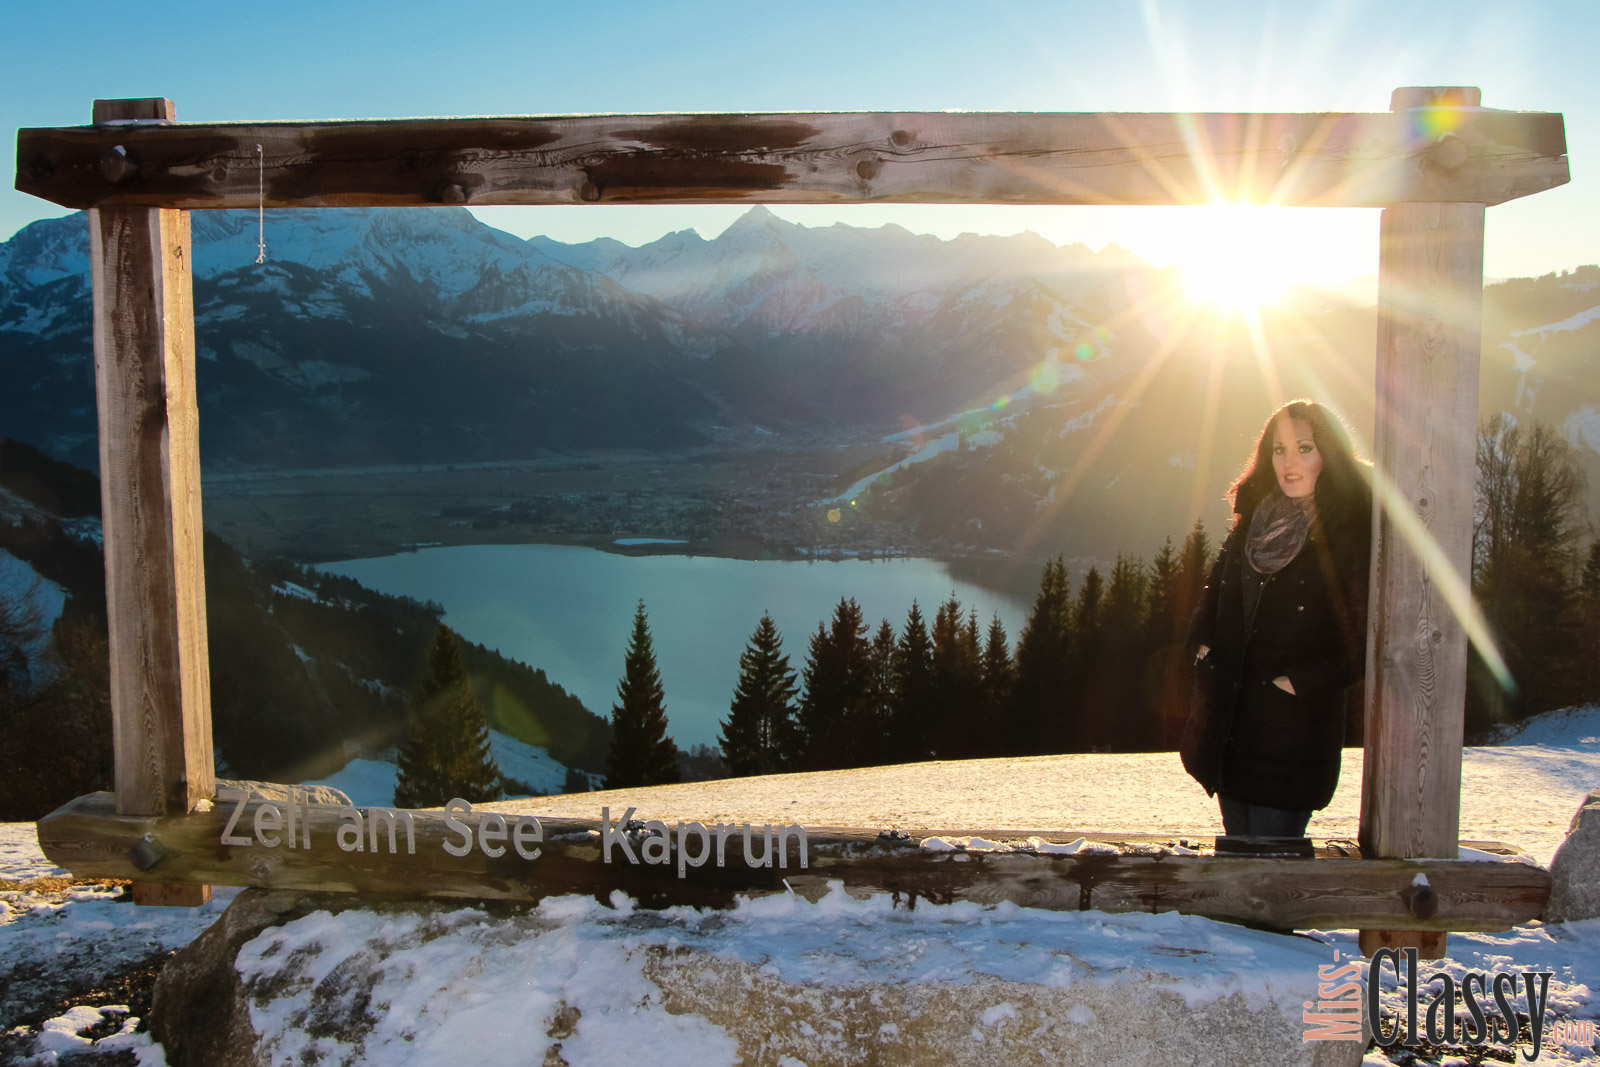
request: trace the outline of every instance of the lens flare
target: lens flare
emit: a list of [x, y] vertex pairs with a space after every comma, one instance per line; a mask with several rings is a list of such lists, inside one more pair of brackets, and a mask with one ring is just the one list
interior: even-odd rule
[[1033, 392], [1038, 395], [1047, 395], [1054, 392], [1060, 386], [1060, 374], [1054, 360], [1047, 360], [1036, 367], [1031, 373], [1029, 383]]
[[1411, 137], [1420, 140], [1435, 140], [1442, 134], [1455, 131], [1462, 125], [1466, 112], [1455, 108], [1424, 108], [1409, 112]]

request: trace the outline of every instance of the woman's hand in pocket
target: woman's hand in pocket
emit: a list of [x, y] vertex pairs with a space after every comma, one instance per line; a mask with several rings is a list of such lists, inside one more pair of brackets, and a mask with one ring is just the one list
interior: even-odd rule
[[1297, 695], [1290, 679], [1286, 676], [1278, 676], [1272, 680], [1272, 684], [1291, 695]]

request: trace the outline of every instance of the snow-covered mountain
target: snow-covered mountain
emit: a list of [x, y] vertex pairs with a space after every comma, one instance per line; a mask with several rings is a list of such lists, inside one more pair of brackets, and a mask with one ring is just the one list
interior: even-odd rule
[[[212, 468], [493, 460], [592, 448], [666, 449], [760, 431], [885, 437], [884, 470], [952, 431], [959, 437], [938, 461], [902, 468], [880, 506], [977, 545], [1026, 528], [1068, 535], [1083, 514], [1174, 534], [1215, 495], [1212, 487], [1243, 454], [1264, 412], [1286, 393], [1329, 397], [1364, 437], [1371, 430], [1372, 311], [1333, 300], [1307, 301], [1266, 316], [1261, 336], [1209, 316], [1185, 322], [1173, 277], [1120, 250], [1056, 246], [1037, 236], [933, 238], [895, 227], [800, 227], [757, 206], [712, 241], [686, 230], [635, 249], [608, 238], [577, 245], [511, 238], [458, 209], [276, 211], [266, 218], [267, 261], [257, 265], [257, 216], [248, 212], [193, 212], [203, 459]], [[0, 399], [6, 432], [92, 465], [95, 445], [86, 227], [80, 215], [32, 224], [0, 247], [0, 371], [13, 386]], [[1570, 275], [1492, 284], [1486, 290], [1482, 408], [1558, 424], [1600, 464], [1600, 270], [1585, 267]]]
[[953, 241], [913, 234], [896, 224], [868, 230], [840, 224], [818, 229], [789, 223], [757, 205], [714, 240], [707, 241], [691, 230], [674, 233], [636, 249], [605, 239], [571, 247], [538, 236], [529, 243], [555, 259], [609, 276], [634, 292], [650, 295], [709, 325], [727, 328], [752, 327], [770, 332], [813, 330], [867, 309], [879, 309], [900, 329], [927, 324], [944, 307], [977, 289], [1018, 293], [1044, 287], [1071, 301], [1093, 286], [1104, 271], [1131, 265], [1114, 251], [1102, 258], [1081, 245], [1061, 248], [1032, 233], [1009, 237], [964, 236]]
[[[572, 247], [541, 238], [523, 242], [479, 223], [462, 209], [279, 211], [266, 219], [266, 262], [257, 264], [258, 219], [249, 212], [194, 212], [196, 311], [206, 462], [232, 466], [508, 458], [545, 448], [662, 447], [699, 441], [710, 425], [742, 422], [881, 424], [936, 420], [963, 406], [1007, 394], [1042, 360], [1084, 348], [1099, 356], [1106, 335], [1083, 305], [1107, 280], [1136, 267], [1124, 254], [1058, 248], [1035, 236], [938, 240], [893, 227], [808, 229], [755, 209], [713, 241], [685, 231], [635, 250], [608, 239]], [[82, 218], [35, 223], [0, 248], [0, 357], [11, 379], [30, 383], [27, 404], [3, 412], [16, 434], [87, 462], [93, 450], [87, 238]]]
[[[204, 457], [213, 467], [492, 459], [566, 446], [661, 447], [697, 441], [695, 426], [717, 407], [677, 364], [703, 354], [692, 323], [666, 305], [556, 260], [454, 208], [429, 211], [284, 211], [267, 220], [267, 261], [257, 264], [257, 219], [248, 212], [194, 212], [195, 298]], [[93, 463], [95, 430], [86, 226], [80, 215], [33, 224], [0, 248], [0, 363], [8, 380], [27, 384], [0, 402], [9, 433], [85, 463]]]

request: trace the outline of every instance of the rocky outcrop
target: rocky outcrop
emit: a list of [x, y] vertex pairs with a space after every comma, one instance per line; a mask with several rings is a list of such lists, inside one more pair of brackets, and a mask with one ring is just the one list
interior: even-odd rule
[[1552, 885], [1546, 916], [1547, 922], [1569, 922], [1600, 917], [1600, 788], [1589, 793], [1573, 818], [1565, 840], [1557, 850], [1550, 866]]
[[293, 803], [304, 803], [335, 806], [350, 806], [353, 802], [348, 795], [335, 787], [324, 785], [301, 785], [289, 786], [276, 783], [246, 780], [217, 779], [215, 785], [218, 792], [224, 789], [242, 790], [253, 798], [265, 800], [282, 805]]
[[151, 1026], [174, 1066], [389, 1062], [570, 1065], [632, 1061], [766, 1064], [1102, 1064], [1358, 1064], [1366, 1041], [1303, 1041], [1302, 1002], [1315, 997], [1318, 966], [1332, 962], [1332, 951], [1310, 939], [1269, 934], [1173, 914], [1120, 916], [961, 905], [896, 907], [885, 897], [853, 901], [839, 888], [816, 903], [782, 897], [749, 900], [728, 911], [639, 911], [620, 893], [610, 908], [576, 896], [486, 910], [434, 902], [389, 902], [244, 890], [217, 925], [176, 957], [157, 987]]
[[248, 1002], [232, 962], [240, 947], [264, 930], [293, 914], [301, 896], [292, 892], [246, 889], [239, 893], [219, 920], [169, 961], [155, 984], [150, 1021], [151, 1031], [164, 1046], [169, 1064], [220, 1067], [247, 1067], [267, 1061], [257, 1058], [257, 1035], [250, 1021]]
[[1159, 978], [1131, 966], [1125, 978], [1107, 984], [1076, 983], [1068, 987], [1000, 980], [986, 975], [951, 976], [946, 982], [870, 983], [840, 987], [785, 982], [763, 973], [759, 965], [686, 950], [657, 950], [644, 971], [662, 990], [668, 1012], [699, 1014], [737, 1038], [742, 1063], [775, 1064], [956, 1065], [982, 1067], [1034, 1062], [1089, 1067], [1105, 1064], [1237, 1067], [1241, 1064], [1306, 1065], [1320, 1067], [1361, 1063], [1365, 1042], [1303, 1042], [1304, 1025], [1275, 1007], [1253, 1008], [1242, 993], [1194, 1006]]

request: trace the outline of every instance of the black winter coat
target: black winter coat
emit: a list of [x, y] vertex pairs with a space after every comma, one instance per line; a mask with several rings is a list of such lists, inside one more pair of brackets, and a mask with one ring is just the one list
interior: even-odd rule
[[[1208, 792], [1246, 803], [1289, 810], [1317, 810], [1329, 804], [1337, 784], [1345, 725], [1345, 692], [1364, 675], [1367, 597], [1370, 553], [1370, 512], [1326, 532], [1316, 523], [1298, 556], [1273, 575], [1252, 575], [1262, 583], [1254, 611], [1246, 616], [1245, 578], [1248, 517], [1241, 518], [1222, 547], [1187, 633], [1188, 645], [1207, 644], [1212, 650], [1197, 670], [1196, 694], [1181, 746], [1184, 767]], [[1272, 683], [1279, 676], [1288, 676], [1295, 691], [1292, 695]]]

